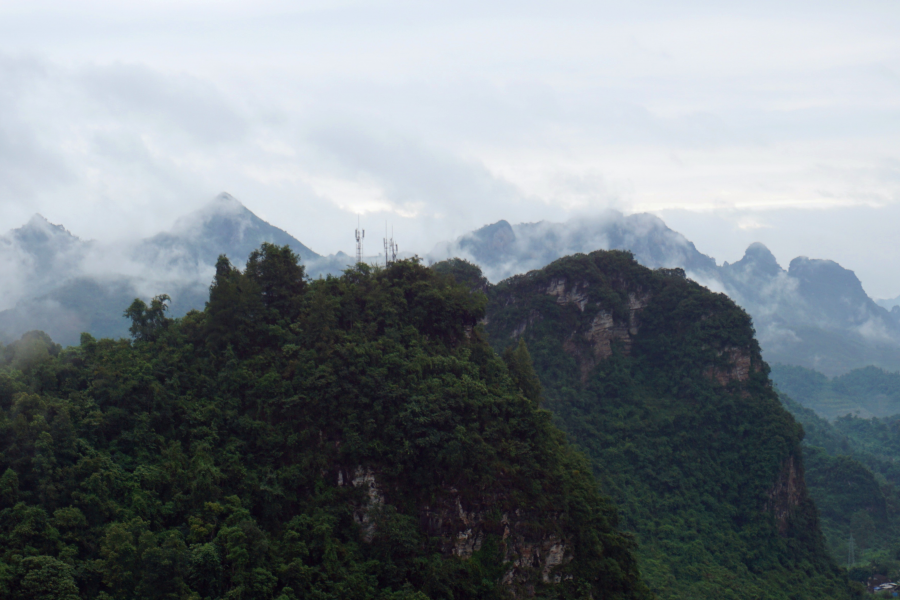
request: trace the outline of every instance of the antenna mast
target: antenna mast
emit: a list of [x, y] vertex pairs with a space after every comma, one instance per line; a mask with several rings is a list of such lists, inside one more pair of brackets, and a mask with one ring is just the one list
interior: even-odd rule
[[359, 216], [358, 214], [358, 226], [355, 232], [356, 244], [356, 264], [358, 265], [362, 262], [363, 248], [363, 241], [365, 234], [364, 230], [360, 229]]
[[391, 237], [387, 238], [387, 224], [386, 224], [384, 241], [385, 259], [385, 267], [389, 266], [391, 263], [396, 262], [397, 257], [398, 247], [393, 238], [393, 229], [391, 229]]
[[855, 542], [851, 532], [849, 537], [848, 544], [848, 552], [847, 569], [849, 570], [856, 562], [856, 551]]

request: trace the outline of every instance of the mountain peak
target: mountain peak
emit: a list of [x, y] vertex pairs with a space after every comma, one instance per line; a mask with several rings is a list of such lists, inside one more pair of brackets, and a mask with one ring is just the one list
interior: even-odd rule
[[44, 241], [59, 237], [73, 240], [78, 238], [72, 234], [62, 225], [53, 224], [41, 214], [35, 213], [26, 224], [19, 228], [13, 230], [12, 234], [21, 241], [34, 243]]
[[813, 282], [823, 285], [827, 284], [842, 288], [862, 291], [861, 283], [853, 271], [843, 267], [835, 261], [823, 259], [811, 259], [805, 256], [801, 256], [792, 260], [789, 266], [789, 274], [794, 277], [804, 282]]
[[516, 235], [511, 225], [506, 220], [501, 220], [495, 223], [487, 225], [462, 237], [458, 241], [459, 247], [467, 252], [479, 263], [486, 261], [490, 257], [502, 256], [511, 249], [516, 240]]
[[230, 194], [223, 191], [204, 207], [201, 211], [209, 213], [221, 213], [225, 212], [234, 213], [239, 213], [248, 210], [239, 200]]
[[763, 244], [759, 242], [753, 242], [746, 250], [744, 255], [741, 260], [731, 265], [726, 264], [724, 267], [736, 272], [746, 272], [751, 271], [771, 276], [774, 276], [783, 271], [777, 260], [770, 250]]
[[[853, 323], [877, 308], [874, 302], [868, 297], [854, 272], [831, 260], [813, 259], [802, 256], [792, 260], [789, 266], [788, 275], [798, 281], [800, 291], [806, 298], [815, 299], [816, 304], [833, 314], [842, 315]], [[858, 307], [857, 311], [848, 311], [848, 307]]]
[[226, 253], [232, 260], [242, 261], [263, 242], [289, 246], [305, 261], [319, 256], [284, 231], [270, 224], [256, 215], [228, 192], [222, 192], [199, 209], [178, 219], [170, 232], [160, 234], [146, 242], [156, 246], [156, 253], [177, 246], [181, 247], [187, 255], [200, 258], [203, 263], [214, 264], [219, 254]]
[[26, 225], [28, 226], [32, 225], [39, 226], [46, 224], [47, 226], [52, 224], [44, 216], [39, 213], [35, 213], [29, 220]]
[[495, 223], [487, 225], [471, 233], [472, 236], [486, 242], [504, 245], [514, 240], [516, 236], [511, 225], [505, 220], [501, 220]]
[[758, 260], [773, 261], [777, 262], [773, 254], [765, 245], [760, 242], [754, 242], [748, 246], [745, 252], [745, 256], [751, 256]]
[[754, 242], [746, 249], [743, 260], [752, 261], [758, 265], [764, 267], [768, 270], [772, 269], [780, 271], [781, 269], [774, 254], [763, 244], [759, 242]]

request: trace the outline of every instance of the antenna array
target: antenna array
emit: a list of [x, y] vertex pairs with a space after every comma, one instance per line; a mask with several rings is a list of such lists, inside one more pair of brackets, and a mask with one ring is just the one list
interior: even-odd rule
[[385, 259], [385, 265], [386, 267], [397, 260], [398, 246], [393, 239], [393, 231], [391, 228], [391, 237], [387, 238], [387, 226], [386, 224], [384, 241]]
[[356, 264], [360, 264], [362, 262], [363, 250], [363, 242], [365, 234], [365, 231], [359, 227], [359, 216], [358, 219], [358, 226], [355, 232], [356, 244]]

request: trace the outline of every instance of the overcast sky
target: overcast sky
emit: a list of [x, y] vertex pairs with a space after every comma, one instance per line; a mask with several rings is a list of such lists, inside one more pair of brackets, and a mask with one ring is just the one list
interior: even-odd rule
[[120, 1], [2, 0], [0, 9], [0, 230], [19, 226], [37, 211], [83, 238], [111, 240], [155, 233], [225, 190], [318, 252], [352, 251], [357, 212], [378, 248], [385, 220], [391, 222], [402, 249], [425, 253], [437, 242], [502, 218], [515, 222], [564, 219], [607, 209], [654, 212], [720, 262], [738, 260], [749, 243], [762, 240], [785, 266], [797, 255], [833, 259], [857, 272], [872, 297], [900, 295], [900, 2], [888, 2], [662, 2], [449, 2], [145, 1], [133, 9]]

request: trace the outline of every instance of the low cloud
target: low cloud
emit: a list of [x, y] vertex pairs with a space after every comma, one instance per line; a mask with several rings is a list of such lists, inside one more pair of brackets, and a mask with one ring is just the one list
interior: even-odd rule
[[432, 262], [456, 256], [480, 264], [486, 277], [494, 283], [513, 275], [540, 268], [561, 257], [577, 253], [587, 253], [597, 250], [621, 249], [631, 251], [640, 263], [651, 268], [680, 267], [703, 271], [715, 265], [699, 253], [690, 242], [678, 233], [671, 230], [657, 217], [646, 214], [626, 215], [613, 209], [591, 218], [577, 218], [561, 223], [543, 221], [510, 225], [504, 221], [465, 235], [452, 242], [441, 242], [427, 256]]

